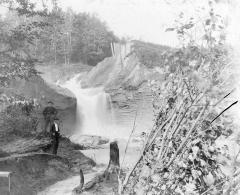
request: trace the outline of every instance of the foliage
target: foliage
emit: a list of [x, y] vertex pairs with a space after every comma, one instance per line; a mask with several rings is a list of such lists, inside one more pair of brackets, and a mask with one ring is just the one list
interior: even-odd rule
[[[126, 194], [222, 194], [229, 179], [222, 169], [224, 165], [221, 159], [225, 159], [230, 161], [228, 152], [225, 147], [220, 147], [216, 144], [218, 139], [225, 139], [231, 135], [233, 126], [227, 122], [229, 119], [223, 110], [230, 90], [225, 88], [224, 81], [221, 76], [221, 72], [231, 60], [224, 42], [224, 38], [218, 33], [213, 32], [220, 30], [210, 27], [209, 30], [204, 31], [203, 44], [196, 40], [191, 39], [190, 32], [194, 26], [191, 22], [185, 24], [181, 23], [176, 27], [170, 29], [176, 31], [182, 44], [180, 48], [168, 53], [164, 57], [164, 62], [163, 71], [166, 75], [166, 82], [152, 81], [149, 83], [153, 91], [153, 104], [155, 115], [155, 121], [154, 126], [146, 139], [142, 154], [133, 168], [120, 182], [120, 192]], [[216, 22], [214, 12], [211, 6], [210, 11], [205, 23], [207, 29], [209, 25], [213, 26]], [[238, 174], [236, 170], [234, 174]]]
[[111, 43], [116, 41], [117, 39], [112, 32], [107, 30], [106, 24], [100, 21], [97, 17], [88, 15], [89, 14], [78, 14], [74, 16], [73, 21], [73, 39], [75, 43], [73, 46], [72, 60], [76, 62], [77, 61], [81, 60], [85, 63], [93, 65], [101, 61], [106, 57], [112, 56], [111, 55], [111, 50], [110, 45]]
[[9, 13], [5, 19], [0, 18], [0, 61], [1, 66], [0, 67], [1, 74], [0, 75], [0, 85], [8, 86], [10, 80], [18, 77], [26, 79], [32, 75], [36, 75], [37, 71], [34, 69], [34, 65], [37, 59], [32, 56], [30, 50], [30, 46], [33, 45], [33, 41], [38, 37], [38, 33], [39, 29], [43, 29], [46, 25], [43, 21], [33, 21], [32, 18], [33, 16], [37, 17], [41, 17], [46, 15], [46, 10], [40, 11], [35, 11], [35, 5], [26, 0], [1, 0], [0, 5], [10, 7], [8, 8], [15, 11]]
[[14, 100], [7, 108], [0, 113], [0, 122], [1, 136], [5, 135], [3, 134], [11, 135], [24, 136], [28, 136], [36, 132], [38, 123], [37, 108], [37, 106], [33, 100]]
[[159, 67], [161, 67], [165, 65], [165, 55], [169, 52], [174, 50], [167, 46], [162, 46], [150, 43], [147, 43], [139, 41], [135, 40], [137, 41], [133, 41], [134, 43], [132, 47], [133, 51], [136, 55], [142, 64], [150, 68]]
[[95, 17], [87, 14], [75, 14], [70, 8], [67, 12], [63, 12], [57, 5], [57, 1], [53, 1], [53, 7], [50, 11], [46, 5], [42, 5], [42, 9], [36, 9], [36, 5], [30, 1], [26, 0], [1, 0], [0, 5], [10, 8], [6, 16], [0, 18], [0, 85], [7, 86], [11, 80], [17, 77], [25, 79], [38, 73], [34, 67], [35, 64], [41, 62], [51, 62], [68, 64], [71, 62], [78, 62], [80, 61], [88, 64], [95, 65], [106, 57], [111, 55], [110, 43], [118, 39], [108, 30], [105, 24]]
[[95, 65], [106, 57], [111, 56], [111, 52], [110, 43], [117, 40], [115, 36], [112, 32], [108, 30], [107, 26], [96, 17], [88, 14], [82, 13], [76, 14], [70, 9], [65, 12], [58, 7], [54, 8], [46, 20], [50, 27], [46, 30], [41, 32], [40, 38], [36, 43], [35, 53], [38, 54], [39, 59], [45, 62], [63, 63], [68, 64], [71, 62], [80, 62], [91, 65]]

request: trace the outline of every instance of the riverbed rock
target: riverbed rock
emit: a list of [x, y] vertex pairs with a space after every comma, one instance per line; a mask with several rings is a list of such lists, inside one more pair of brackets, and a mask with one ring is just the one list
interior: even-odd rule
[[109, 141], [109, 139], [101, 136], [91, 135], [83, 135], [77, 136], [75, 135], [71, 140], [76, 143], [77, 143], [81, 145], [83, 149], [94, 149], [101, 148], [101, 146], [108, 143]]

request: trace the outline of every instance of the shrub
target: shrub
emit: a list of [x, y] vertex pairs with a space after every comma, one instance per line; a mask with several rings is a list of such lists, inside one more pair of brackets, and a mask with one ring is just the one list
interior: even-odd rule
[[[218, 37], [213, 37], [214, 31], [218, 30], [216, 26], [222, 27], [218, 22], [219, 17], [215, 15], [212, 7], [206, 20], [204, 44], [200, 45], [195, 41], [186, 37], [193, 26], [192, 19], [188, 24], [179, 23], [179, 25], [172, 29], [176, 31], [180, 39], [184, 42], [183, 46], [169, 55], [165, 55], [165, 72], [168, 76], [164, 82], [153, 81], [149, 82], [153, 92], [153, 106], [156, 119], [153, 127], [146, 139], [142, 154], [136, 164], [130, 171], [125, 178], [121, 178], [119, 187], [119, 191], [125, 194], [149, 194], [182, 195], [224, 194], [224, 191], [234, 189], [233, 193], [238, 191], [240, 186], [235, 184], [240, 180], [234, 176], [239, 175], [240, 171], [235, 168], [233, 173], [227, 173], [225, 164], [231, 164], [234, 159], [230, 159], [227, 146], [223, 147], [217, 145], [218, 138], [225, 140], [232, 134], [233, 124], [226, 122], [232, 119], [224, 113], [238, 102], [236, 101], [226, 106], [227, 101], [225, 101], [231, 93], [222, 77], [222, 72], [230, 62], [230, 58], [223, 40]], [[175, 67], [170, 70], [166, 67]]]
[[30, 135], [36, 131], [37, 130], [38, 120], [36, 110], [33, 101], [15, 101], [10, 105], [3, 111], [0, 114], [0, 124], [1, 134], [11, 134], [19, 136], [26, 136]]

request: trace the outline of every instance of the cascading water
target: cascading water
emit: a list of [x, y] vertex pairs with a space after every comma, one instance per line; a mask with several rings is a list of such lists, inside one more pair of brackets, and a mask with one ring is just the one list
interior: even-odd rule
[[119, 137], [119, 133], [117, 130], [115, 123], [111, 100], [110, 96], [104, 91], [102, 87], [95, 88], [91, 88], [83, 89], [81, 86], [81, 74], [78, 74], [61, 86], [70, 90], [76, 96], [77, 100], [77, 117], [76, 132], [72, 138], [73, 141], [77, 141], [78, 137], [83, 134], [105, 136], [113, 138]]
[[[81, 74], [74, 77], [61, 86], [70, 90], [76, 96], [77, 100], [77, 118], [76, 131], [71, 138], [71, 141], [78, 142], [79, 137], [83, 134], [88, 134], [104, 136], [113, 139], [117, 138], [118, 142], [120, 157], [120, 162], [124, 162], [122, 167], [132, 167], [135, 163], [136, 159], [138, 159], [141, 151], [139, 148], [141, 143], [130, 143], [128, 146], [128, 150], [126, 154], [125, 148], [127, 143], [127, 139], [121, 139], [124, 138], [128, 138], [131, 128], [125, 126], [117, 125], [114, 115], [114, 109], [113, 109], [110, 96], [105, 92], [102, 87], [94, 88], [89, 88], [85, 89], [81, 88]], [[39, 195], [50, 195], [61, 194], [68, 195], [72, 194], [72, 189], [79, 184], [79, 176], [75, 176], [59, 182], [51, 186], [38, 194]], [[102, 148], [98, 149], [83, 150], [82, 152], [87, 156], [91, 158], [94, 156], [96, 162], [100, 165], [107, 165], [109, 158], [109, 148]], [[88, 174], [83, 174], [86, 182], [95, 177], [96, 173], [90, 173]], [[96, 169], [99, 173], [106, 169], [105, 167], [100, 166]]]

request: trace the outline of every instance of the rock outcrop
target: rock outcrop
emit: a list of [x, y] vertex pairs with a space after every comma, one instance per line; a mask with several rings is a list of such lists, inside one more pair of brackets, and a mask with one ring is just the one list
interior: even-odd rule
[[52, 101], [57, 109], [58, 111], [58, 118], [60, 119], [62, 132], [65, 134], [69, 134], [74, 128], [75, 119], [76, 115], [76, 99], [72, 93], [66, 89], [63, 89], [52, 84], [46, 82], [39, 76], [35, 76], [25, 80], [20, 80], [20, 79], [12, 81], [10, 87], [3, 89], [5, 94], [9, 96], [13, 95], [22, 96], [28, 98], [36, 99], [39, 104], [38, 114], [39, 116], [39, 125], [38, 130], [41, 131], [44, 126], [44, 122], [42, 112], [46, 105], [48, 101]]
[[104, 137], [92, 135], [82, 135], [78, 136], [74, 137], [76, 138], [72, 138], [72, 141], [77, 140], [75, 141], [81, 145], [83, 149], [96, 149], [101, 147], [101, 145], [107, 144], [109, 141], [109, 139]]
[[82, 87], [93, 87], [104, 86], [106, 91], [113, 89], [123, 88], [129, 90], [139, 89], [141, 85], [148, 80], [160, 76], [159, 72], [157, 68], [150, 69], [145, 66], [141, 64], [138, 58], [135, 54], [132, 48], [133, 43], [131, 42], [123, 45], [121, 44], [114, 44], [114, 51], [113, 56], [105, 59], [93, 68], [83, 77], [82, 82]]
[[119, 44], [115, 44], [113, 56], [105, 59], [90, 70], [87, 74], [83, 76], [82, 81], [82, 87], [94, 87], [103, 86], [106, 92], [110, 94], [113, 105], [115, 112], [117, 123], [130, 131], [137, 111], [137, 119], [136, 124], [138, 124], [137, 132], [146, 131], [151, 127], [153, 119], [152, 104], [152, 96], [151, 90], [148, 85], [148, 80], [156, 79], [160, 80], [164, 80], [164, 75], [161, 71], [159, 67], [155, 67], [149, 68], [142, 64], [140, 60], [134, 51], [133, 46], [133, 41], [124, 45]]

